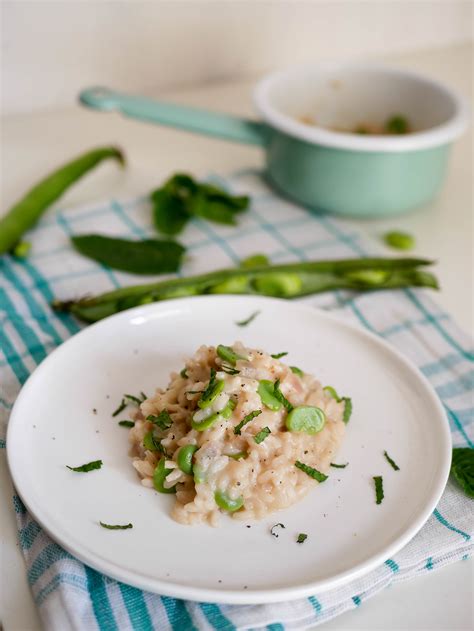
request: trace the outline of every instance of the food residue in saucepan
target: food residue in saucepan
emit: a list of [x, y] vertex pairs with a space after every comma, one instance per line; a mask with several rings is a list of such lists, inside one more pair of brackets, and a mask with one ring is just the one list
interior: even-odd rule
[[[414, 131], [407, 118], [400, 114], [394, 114], [387, 119], [384, 124], [379, 124], [364, 122], [358, 122], [354, 127], [332, 126], [323, 126], [330, 130], [342, 133], [347, 133], [363, 135], [402, 135], [411, 133]], [[298, 116], [298, 121], [307, 125], [318, 126], [316, 118], [309, 115]]]

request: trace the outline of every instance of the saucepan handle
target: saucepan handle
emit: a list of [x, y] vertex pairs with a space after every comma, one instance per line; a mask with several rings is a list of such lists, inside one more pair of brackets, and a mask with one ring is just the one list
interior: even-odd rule
[[269, 135], [269, 127], [264, 123], [220, 113], [211, 112], [197, 108], [162, 102], [148, 98], [120, 93], [103, 87], [92, 87], [82, 91], [79, 96], [80, 102], [88, 107], [108, 111], [119, 111], [125, 116], [149, 122], [178, 128], [197, 133], [246, 144], [265, 146]]

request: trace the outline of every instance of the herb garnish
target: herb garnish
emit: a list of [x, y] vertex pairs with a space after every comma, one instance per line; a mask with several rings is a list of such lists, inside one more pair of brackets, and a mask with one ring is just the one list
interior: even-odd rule
[[295, 466], [309, 476], [321, 483], [323, 482], [329, 477], [316, 469], [309, 466], [299, 461], [295, 461]]
[[118, 425], [124, 427], [130, 428], [134, 427], [135, 423], [133, 421], [129, 420], [123, 420], [118, 422]]
[[262, 413], [262, 410], [254, 410], [245, 416], [242, 420], [234, 429], [234, 434], [237, 435], [241, 435], [241, 430], [243, 427], [245, 425]]
[[474, 449], [466, 447], [467, 448], [454, 448], [452, 452], [452, 457], [451, 472], [468, 497], [474, 498]]
[[246, 326], [252, 322], [260, 313], [260, 311], [256, 311], [250, 315], [247, 319], [239, 321], [236, 321], [235, 324], [242, 327]]
[[201, 398], [204, 399], [211, 395], [216, 383], [216, 371], [213, 367], [210, 370], [210, 377], [208, 385], [204, 391]]
[[101, 468], [103, 463], [102, 460], [96, 460], [77, 467], [72, 467], [68, 465], [66, 465], [68, 469], [69, 469], [76, 472], [87, 472]]
[[254, 437], [254, 439], [255, 443], [259, 444], [265, 440], [267, 436], [271, 433], [271, 430], [267, 427], [265, 427], [257, 433]]
[[347, 467], [349, 463], [342, 464], [330, 463], [330, 466], [334, 468], [343, 468]]
[[384, 451], [384, 455], [386, 459], [393, 469], [396, 471], [400, 470], [399, 466], [395, 463], [393, 459], [388, 455], [387, 451]]
[[344, 402], [343, 422], [347, 424], [351, 416], [352, 412], [352, 402], [351, 398], [347, 397], [340, 397], [335, 389], [331, 386], [324, 386], [323, 391], [330, 395], [332, 398], [338, 402]]
[[221, 364], [220, 370], [226, 373], [226, 374], [233, 375], [240, 374], [240, 370], [237, 369], [227, 365], [223, 364], [222, 366]]
[[274, 387], [274, 389], [273, 394], [276, 399], [281, 402], [288, 412], [291, 412], [294, 408], [294, 407], [286, 398], [283, 394], [280, 389], [280, 379], [279, 379], [275, 382]]
[[351, 416], [352, 412], [352, 402], [351, 398], [347, 397], [342, 397], [340, 401], [344, 401], [345, 405], [343, 415], [343, 422], [347, 424]]
[[173, 422], [168, 411], [166, 409], [162, 411], [157, 415], [147, 415], [146, 420], [151, 422], [159, 427], [163, 430], [169, 429]]
[[133, 528], [133, 524], [129, 523], [124, 525], [112, 525], [104, 523], [105, 522], [99, 521], [100, 525], [104, 528], [112, 530], [123, 530]]
[[127, 405], [124, 399], [122, 398], [121, 402], [116, 410], [112, 413], [112, 417], [115, 417], [123, 411], [127, 406]]
[[285, 356], [288, 355], [288, 352], [279, 352], [281, 353], [271, 354], [272, 359], [273, 358], [276, 359], [280, 359], [280, 358]]
[[282, 523], [278, 523], [273, 526], [272, 527], [270, 531], [271, 535], [277, 538], [279, 537], [279, 536], [275, 530], [278, 527], [282, 527], [280, 528], [285, 529], [285, 525]]
[[133, 395], [128, 394], [124, 394], [124, 398], [129, 400], [134, 403], [138, 406], [142, 403], [144, 399], [141, 399]]
[[308, 535], [304, 533], [299, 533], [296, 542], [299, 544], [301, 544], [307, 539]]
[[373, 478], [375, 486], [376, 498], [376, 505], [381, 504], [383, 499], [384, 499], [383, 480], [382, 476], [374, 476]]
[[180, 376], [185, 379], [189, 377], [188, 376], [187, 373], [186, 368], [183, 368], [180, 372]]

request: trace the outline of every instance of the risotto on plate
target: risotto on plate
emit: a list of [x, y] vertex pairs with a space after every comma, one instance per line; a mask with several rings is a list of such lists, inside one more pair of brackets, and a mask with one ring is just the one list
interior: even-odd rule
[[231, 346], [201, 346], [180, 373], [172, 373], [166, 389], [158, 388], [153, 396], [144, 401], [134, 416], [135, 425], [130, 431], [131, 452], [133, 465], [142, 479], [142, 484], [163, 493], [175, 494], [175, 500], [171, 515], [178, 523], [190, 525], [204, 522], [216, 527], [222, 512], [238, 519], [259, 519], [295, 503], [326, 478], [331, 464], [344, 436], [346, 423], [351, 413], [351, 400], [345, 397], [340, 398], [332, 386], [324, 387], [311, 375], [294, 366], [288, 366], [278, 359], [287, 353], [271, 355], [261, 350], [247, 348], [238, 342]]

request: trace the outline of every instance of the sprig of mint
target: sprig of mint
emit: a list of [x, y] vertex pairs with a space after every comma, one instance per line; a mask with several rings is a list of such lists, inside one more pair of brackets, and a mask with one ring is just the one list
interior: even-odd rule
[[249, 196], [234, 196], [215, 186], [207, 183], [199, 183], [187, 174], [178, 173], [169, 178], [161, 187], [153, 191], [150, 196], [153, 207], [153, 218], [155, 227], [158, 231], [168, 235], [176, 235], [182, 231], [191, 217], [200, 217], [221, 224], [236, 225], [236, 214], [245, 211], [249, 204]]

